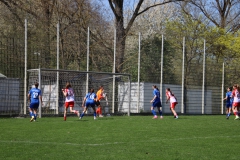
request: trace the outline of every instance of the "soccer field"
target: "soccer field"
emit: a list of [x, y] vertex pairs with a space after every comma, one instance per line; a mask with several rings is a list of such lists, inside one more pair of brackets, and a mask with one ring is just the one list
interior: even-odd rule
[[0, 137], [0, 159], [5, 160], [22, 159], [26, 160], [43, 159], [45, 160], [50, 159], [66, 160], [75, 159], [87, 159], [92, 160], [96, 159], [105, 160], [138, 160], [155, 159], [170, 160], [209, 159], [213, 160], [226, 159], [239, 159], [238, 149], [239, 145], [238, 143], [240, 126], [240, 120], [233, 120], [235, 116], [231, 116], [229, 120], [225, 119], [225, 115], [218, 116], [181, 116], [177, 120], [170, 116], [166, 116], [162, 119], [152, 119], [152, 116], [115, 116], [100, 118], [94, 121], [92, 116], [87, 116], [80, 120], [76, 117], [68, 117], [67, 121], [63, 121], [62, 117], [41, 118], [34, 122], [29, 122], [30, 118], [0, 118], [0, 124], [1, 128]]

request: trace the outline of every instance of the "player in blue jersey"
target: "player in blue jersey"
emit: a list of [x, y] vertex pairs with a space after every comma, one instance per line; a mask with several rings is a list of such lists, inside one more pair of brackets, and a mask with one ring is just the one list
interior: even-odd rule
[[35, 122], [37, 116], [37, 112], [39, 105], [40, 100], [42, 104], [42, 94], [40, 89], [38, 89], [39, 84], [38, 83], [37, 81], [35, 84], [35, 88], [33, 88], [29, 91], [28, 95], [28, 99], [30, 102], [30, 108], [29, 106], [30, 111], [30, 115], [31, 117], [30, 121], [31, 123], [34, 119]]
[[232, 93], [232, 87], [228, 87], [230, 88], [227, 88], [226, 97], [222, 100], [226, 100], [226, 117], [228, 120], [231, 113], [232, 106], [233, 102]]
[[152, 100], [149, 102], [152, 103], [151, 110], [152, 114], [154, 115], [153, 119], [157, 119], [157, 115], [155, 111], [155, 108], [157, 108], [160, 116], [160, 118], [164, 118], [162, 116], [162, 112], [161, 108], [162, 106], [160, 98], [160, 94], [159, 90], [156, 85], [154, 85], [152, 86], [153, 90], [153, 96], [154, 96]]
[[84, 98], [82, 105], [83, 108], [84, 106], [84, 110], [80, 116], [79, 120], [80, 119], [82, 119], [85, 113], [88, 109], [88, 107], [92, 107], [94, 111], [94, 119], [96, 119], [96, 111], [95, 106], [97, 99], [97, 97], [95, 93], [94, 94], [94, 89], [91, 89], [89, 93], [87, 94], [86, 95]]

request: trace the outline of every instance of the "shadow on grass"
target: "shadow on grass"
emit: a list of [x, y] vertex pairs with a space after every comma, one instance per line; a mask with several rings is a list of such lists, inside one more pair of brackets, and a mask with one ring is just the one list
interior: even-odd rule
[[80, 120], [74, 120], [76, 121], [80, 121], [78, 122], [84, 121], [82, 122], [90, 121], [87, 119], [78, 119]]
[[101, 121], [102, 120], [113, 120], [115, 118], [111, 117], [105, 117], [104, 118], [100, 118], [96, 119]]

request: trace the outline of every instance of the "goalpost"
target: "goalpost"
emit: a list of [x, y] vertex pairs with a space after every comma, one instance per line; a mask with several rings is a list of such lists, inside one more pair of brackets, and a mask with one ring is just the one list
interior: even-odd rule
[[[124, 74], [101, 72], [87, 72], [68, 70], [62, 70], [44, 69], [38, 68], [40, 69], [32, 69], [28, 70], [28, 89], [32, 88], [36, 81], [39, 82], [39, 89], [41, 89], [43, 102], [39, 108], [39, 117], [41, 118], [42, 114], [54, 115], [57, 114], [63, 114], [64, 110], [64, 106], [65, 98], [60, 89], [65, 88], [66, 82], [70, 82], [74, 91], [75, 95], [75, 102], [74, 109], [81, 111], [84, 109], [81, 107], [83, 99], [88, 91], [93, 88], [96, 94], [100, 86], [104, 86], [104, 91], [107, 96], [104, 100], [101, 101], [101, 105], [103, 106], [103, 113], [106, 114], [112, 113], [117, 114], [121, 114], [126, 113], [130, 117], [131, 103], [131, 78], [129, 74]], [[88, 112], [90, 115], [93, 111], [90, 109]]]

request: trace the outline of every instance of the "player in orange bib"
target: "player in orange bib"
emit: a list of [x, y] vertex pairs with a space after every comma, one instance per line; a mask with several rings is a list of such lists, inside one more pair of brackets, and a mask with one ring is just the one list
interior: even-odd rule
[[237, 84], [233, 85], [233, 87], [232, 96], [231, 96], [233, 99], [232, 109], [234, 113], [235, 117], [235, 120], [239, 119], [239, 115], [238, 114], [240, 106], [240, 86]]
[[174, 118], [177, 119], [178, 119], [178, 116], [175, 110], [175, 106], [178, 104], [177, 99], [174, 95], [170, 89], [171, 88], [167, 88], [166, 90], [166, 94], [167, 98], [166, 103], [167, 104], [170, 99], [170, 109], [174, 115]]
[[77, 114], [78, 118], [79, 116], [79, 111], [73, 110], [74, 104], [74, 92], [72, 88], [71, 89], [71, 84], [68, 82], [67, 81], [65, 89], [62, 89], [62, 91], [65, 97], [67, 98], [65, 98], [65, 102], [64, 117], [64, 121], [66, 121], [67, 114], [67, 110], [69, 106], [70, 108], [70, 112]]
[[99, 117], [103, 117], [102, 112], [102, 107], [100, 103], [101, 100], [104, 99], [103, 93], [104, 89], [103, 86], [100, 86], [98, 92], [97, 90], [97, 94], [95, 95], [97, 95], [97, 99], [96, 104], [98, 108], [97, 107], [96, 113]]

